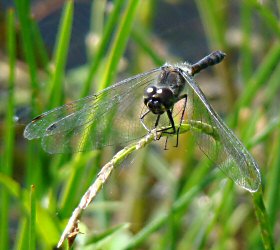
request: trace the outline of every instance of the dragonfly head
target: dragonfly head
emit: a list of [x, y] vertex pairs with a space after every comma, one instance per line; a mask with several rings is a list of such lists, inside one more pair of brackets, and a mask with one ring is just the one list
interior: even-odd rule
[[144, 103], [149, 109], [152, 113], [157, 114], [159, 115], [172, 108], [175, 102], [174, 94], [169, 88], [165, 87], [162, 87], [150, 86], [145, 90], [144, 97]]

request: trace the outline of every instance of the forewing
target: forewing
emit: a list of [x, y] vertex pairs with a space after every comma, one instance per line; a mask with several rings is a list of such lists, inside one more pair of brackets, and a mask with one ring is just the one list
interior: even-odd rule
[[[209, 104], [205, 96], [192, 77], [185, 72], [181, 73], [185, 78], [187, 82], [188, 102], [187, 112], [188, 120], [194, 125], [191, 131], [196, 138], [196, 141], [201, 149], [213, 162], [217, 163], [221, 170], [237, 184], [250, 191], [253, 192], [257, 191], [261, 182], [259, 169], [257, 164], [249, 152], [241, 142], [222, 120]], [[213, 130], [212, 134], [208, 132], [203, 132], [206, 128], [202, 127], [204, 123], [210, 125]]]
[[75, 152], [95, 149], [118, 143], [122, 145], [137, 138], [141, 137], [147, 133], [141, 124], [139, 120], [141, 113], [144, 112], [143, 105], [143, 93], [146, 86], [156, 81], [160, 72], [160, 68], [154, 70], [132, 77], [115, 84], [99, 93], [73, 102], [44, 113], [33, 120], [26, 128], [24, 132], [24, 136], [29, 139], [42, 138], [42, 144], [44, 149], [50, 153]]

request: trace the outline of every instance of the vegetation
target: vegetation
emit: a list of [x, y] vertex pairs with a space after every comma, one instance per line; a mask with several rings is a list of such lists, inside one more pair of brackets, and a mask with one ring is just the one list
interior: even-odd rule
[[[197, 0], [192, 3], [195, 10], [190, 21], [172, 28], [185, 39], [177, 42], [194, 44], [185, 53], [197, 52], [197, 60], [205, 55], [196, 44], [194, 23], [201, 28], [200, 40], [207, 41], [207, 52], [219, 49], [227, 54], [226, 59], [212, 71], [202, 72], [197, 79], [198, 83], [208, 82], [206, 89], [214, 89], [214, 95], [220, 99], [214, 109], [224, 114], [223, 119], [239, 137], [259, 163], [262, 176], [262, 189], [252, 194], [240, 188], [227, 178], [200, 151], [189, 133], [180, 134], [179, 148], [174, 148], [172, 139], [168, 143], [168, 150], [163, 150], [164, 145], [154, 141], [144, 149], [138, 150], [112, 173], [93, 202], [83, 212], [74, 244], [76, 249], [280, 249], [279, 233], [280, 143], [279, 89], [280, 85], [280, 28], [279, 23], [280, 1], [267, 1], [263, 4], [256, 0], [241, 1], [237, 3], [223, 0]], [[166, 61], [182, 61], [189, 58], [180, 58], [172, 53], [173, 48], [154, 31], [160, 6], [165, 4], [171, 16], [173, 9], [164, 1], [142, 1], [136, 0], [92, 1], [90, 25], [86, 41], [87, 64], [70, 68], [67, 63], [72, 52], [70, 45], [74, 27], [76, 5], [73, 0], [65, 1], [61, 15], [54, 48], [50, 55], [36, 13], [32, 16], [30, 1], [15, 0], [14, 6], [6, 10], [0, 18], [0, 26], [6, 36], [0, 42], [1, 65], [0, 88], [8, 94], [0, 97], [0, 249], [50, 249], [56, 246], [69, 219], [84, 193], [96, 178], [99, 171], [121, 149], [116, 146], [88, 152], [50, 155], [42, 150], [39, 141], [25, 141], [22, 135], [25, 123], [18, 111], [31, 107], [30, 119], [50, 109], [105, 88], [116, 81], [160, 66]], [[184, 1], [174, 1], [173, 6], [185, 7]], [[187, 9], [182, 9], [183, 16], [187, 16]], [[162, 26], [171, 20], [161, 20]], [[66, 241], [62, 247], [69, 248]], [[204, 95], [212, 97], [206, 90]]]

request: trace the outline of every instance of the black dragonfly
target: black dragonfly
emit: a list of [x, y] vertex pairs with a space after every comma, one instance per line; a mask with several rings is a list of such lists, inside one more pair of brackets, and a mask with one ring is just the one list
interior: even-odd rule
[[[222, 171], [236, 183], [251, 192], [257, 191], [261, 182], [260, 172], [257, 164], [243, 144], [225, 124], [208, 102], [205, 96], [192, 77], [206, 67], [220, 63], [226, 55], [220, 51], [215, 51], [194, 64], [184, 63], [176, 65], [166, 64], [160, 67], [124, 80], [117, 83], [96, 94], [78, 100], [46, 112], [33, 119], [25, 128], [24, 137], [30, 140], [40, 138], [45, 151], [52, 153], [77, 152], [101, 148], [106, 146], [118, 144], [125, 145], [134, 140], [141, 138], [154, 129], [163, 133], [172, 134], [177, 134], [177, 146], [180, 127], [184, 122], [191, 125], [191, 130], [200, 148], [212, 161], [216, 163]], [[213, 129], [215, 136], [208, 133], [203, 133], [203, 126], [209, 126]]]

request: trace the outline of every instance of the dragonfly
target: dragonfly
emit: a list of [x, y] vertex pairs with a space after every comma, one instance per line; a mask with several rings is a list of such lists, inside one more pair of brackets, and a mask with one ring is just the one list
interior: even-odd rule
[[[177, 135], [177, 147], [180, 128], [183, 122], [191, 125], [190, 131], [193, 135], [197, 144], [204, 154], [218, 166], [226, 176], [245, 189], [251, 192], [256, 192], [260, 186], [261, 180], [258, 164], [246, 148], [210, 105], [201, 89], [194, 80], [194, 76], [202, 70], [210, 66], [220, 63], [225, 57], [225, 52], [215, 51], [193, 64], [187, 63], [180, 63], [175, 65], [166, 63], [162, 66], [118, 82], [96, 94], [83, 98], [48, 111], [34, 118], [26, 127], [24, 131], [24, 137], [30, 140], [35, 139], [41, 139], [41, 143], [44, 150], [51, 154], [55, 153], [76, 152], [98, 149], [113, 145], [126, 145], [146, 135], [154, 129], [162, 133]], [[203, 133], [203, 125], [212, 128], [215, 133]]]

